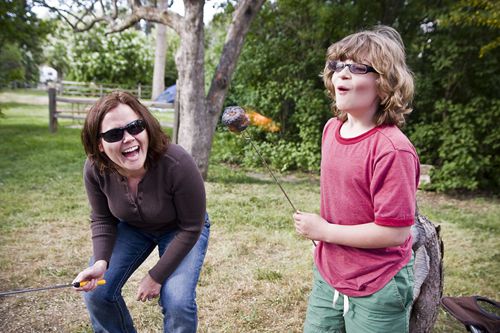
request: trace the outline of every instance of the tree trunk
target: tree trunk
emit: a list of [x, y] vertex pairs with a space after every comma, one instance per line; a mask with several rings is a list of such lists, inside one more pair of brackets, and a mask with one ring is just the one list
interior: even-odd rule
[[179, 101], [179, 119], [178, 142], [183, 147], [193, 156], [205, 180], [208, 173], [208, 165], [214, 132], [216, 127], [229, 86], [229, 83], [251, 22], [260, 9], [265, 0], [249, 0], [241, 1], [233, 15], [233, 20], [229, 28], [219, 64], [213, 77], [207, 97], [205, 98], [204, 63], [204, 52], [203, 1], [191, 1], [185, 0], [185, 9], [184, 26], [181, 30], [181, 44], [176, 57], [176, 62], [179, 75], [177, 88], [180, 92]]
[[191, 1], [185, 0], [185, 13], [182, 30], [180, 34], [180, 46], [176, 56], [176, 62], [178, 70], [178, 84], [177, 88], [179, 91], [179, 126], [177, 135], [178, 143], [192, 155], [196, 162], [200, 171], [207, 169], [208, 158], [205, 158], [206, 142], [210, 136], [208, 122], [205, 94], [204, 65], [204, 37], [203, 14], [204, 1], [195, 0]]
[[443, 261], [444, 249], [442, 240], [439, 233], [441, 228], [435, 225], [424, 216], [419, 213], [417, 208], [415, 224], [412, 228], [413, 240], [413, 250], [415, 254], [415, 263], [414, 267], [415, 275], [414, 300], [410, 321], [410, 333], [424, 333], [431, 332], [434, 325], [437, 319], [443, 290]]
[[247, 34], [250, 28], [251, 23], [266, 0], [246, 0], [240, 2], [233, 15], [233, 20], [229, 27], [225, 42], [219, 63], [213, 77], [207, 97], [207, 104], [209, 120], [209, 135], [205, 144], [203, 155], [201, 157], [207, 167], [206, 169], [201, 169], [204, 179], [208, 172], [208, 160], [211, 150], [213, 137], [222, 109], [225, 98], [227, 94], [232, 77]]
[[[154, 69], [152, 87], [152, 94], [151, 99], [153, 100], [157, 98], [165, 89], [164, 80], [165, 73], [166, 55], [166, 31], [167, 27], [163, 24], [159, 23], [156, 23], [156, 39], [155, 52]], [[158, 8], [163, 9], [167, 9], [166, 0], [158, 0]]]

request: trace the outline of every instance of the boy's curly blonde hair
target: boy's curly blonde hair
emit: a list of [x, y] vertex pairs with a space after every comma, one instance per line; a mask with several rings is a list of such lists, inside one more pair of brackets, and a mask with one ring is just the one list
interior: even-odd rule
[[347, 114], [337, 109], [335, 102], [335, 91], [332, 81], [333, 71], [328, 68], [328, 61], [338, 60], [343, 61], [347, 60], [372, 66], [379, 74], [377, 81], [378, 94], [380, 98], [380, 104], [375, 116], [376, 125], [386, 124], [401, 127], [405, 124], [405, 115], [412, 111], [410, 104], [412, 100], [414, 91], [413, 75], [406, 64], [404, 45], [400, 35], [395, 29], [387, 26], [375, 26], [373, 29], [359, 32], [348, 36], [330, 46], [327, 51], [327, 60], [322, 76], [329, 95], [333, 99], [332, 108], [335, 115], [342, 121], [347, 120]]

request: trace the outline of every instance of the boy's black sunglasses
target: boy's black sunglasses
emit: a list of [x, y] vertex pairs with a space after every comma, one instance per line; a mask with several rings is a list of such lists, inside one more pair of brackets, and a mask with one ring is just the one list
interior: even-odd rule
[[327, 65], [329, 69], [337, 73], [342, 71], [346, 66], [348, 67], [350, 72], [354, 74], [365, 74], [369, 72], [379, 73], [374, 69], [374, 68], [368, 65], [354, 63], [348, 64], [344, 62], [338, 61], [328, 61]]
[[123, 139], [124, 131], [126, 131], [132, 135], [136, 135], [142, 132], [145, 128], [145, 122], [141, 119], [137, 119], [124, 126], [124, 127], [112, 129], [100, 134], [100, 137], [104, 140], [109, 143], [117, 142]]

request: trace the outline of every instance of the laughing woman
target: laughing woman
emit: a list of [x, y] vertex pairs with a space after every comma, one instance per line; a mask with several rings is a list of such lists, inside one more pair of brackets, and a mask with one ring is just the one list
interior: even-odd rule
[[[135, 97], [125, 92], [114, 92], [102, 98], [89, 110], [82, 132], [82, 141], [87, 157], [84, 168], [84, 181], [91, 209], [90, 215], [93, 250], [90, 266], [78, 274], [74, 281], [90, 280], [89, 284], [76, 290], [85, 291], [84, 298], [95, 332], [135, 332], [132, 320], [121, 293], [122, 288], [131, 275], [145, 260], [154, 249], [158, 246], [159, 259], [141, 280], [137, 288], [136, 300], [144, 302], [158, 297], [164, 317], [164, 332], [196, 332], [197, 323], [196, 287], [208, 244], [210, 222], [206, 213], [206, 200], [203, 180], [194, 161], [188, 153], [178, 145], [172, 144], [161, 129], [159, 123]], [[98, 279], [106, 279], [106, 284], [97, 288]]]

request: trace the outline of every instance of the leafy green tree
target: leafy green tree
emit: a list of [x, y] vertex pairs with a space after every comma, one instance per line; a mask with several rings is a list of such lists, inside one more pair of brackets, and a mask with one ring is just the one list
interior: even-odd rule
[[32, 10], [33, 5], [28, 1], [19, 0], [17, 1], [4, 1], [0, 2], [0, 46], [0, 58], [12, 65], [12, 67], [3, 62], [1, 67], [0, 78], [0, 85], [4, 85], [14, 79], [33, 83], [38, 81], [38, 65], [42, 62], [43, 58], [41, 43], [50, 30], [50, 24], [49, 22], [38, 19]]
[[[500, 132], [492, 130], [500, 119], [500, 103], [498, 97], [498, 88], [500, 80], [496, 72], [499, 67], [499, 48], [484, 49], [498, 34], [498, 28], [483, 24], [470, 24], [468, 20], [457, 21], [457, 12], [443, 9], [427, 22], [428, 29], [423, 29], [413, 45], [420, 45], [420, 51], [414, 62], [418, 92], [409, 128], [410, 136], [419, 151], [422, 162], [434, 165], [431, 188], [439, 190], [467, 190], [488, 189], [498, 191], [500, 187], [500, 176], [497, 172], [500, 168]], [[460, 15], [465, 15], [467, 10], [472, 18], [479, 12], [474, 6], [457, 8], [453, 1], [445, 4], [448, 9], [456, 8]], [[479, 3], [482, 1], [469, 1]]]
[[[130, 30], [128, 36], [133, 39], [137, 39], [133, 43], [129, 42], [124, 43], [124, 36], [117, 35], [114, 43], [119, 45], [119, 48], [112, 48], [107, 44], [100, 41], [96, 44], [94, 39], [100, 40], [107, 37], [98, 35], [103, 30], [93, 31], [86, 33], [74, 33], [64, 22], [58, 21], [56, 27], [44, 45], [44, 55], [47, 63], [58, 71], [60, 77], [64, 77], [77, 80], [81, 78], [89, 78], [96, 81], [103, 82], [110, 82], [110, 76], [97, 75], [95, 69], [90, 70], [91, 66], [75, 66], [75, 61], [84, 62], [91, 57], [90, 53], [107, 52], [109, 53], [102, 56], [111, 59], [107, 61], [118, 60], [126, 66], [121, 65], [120, 73], [124, 73], [133, 63], [140, 63], [140, 67], [146, 72], [150, 67], [146, 62], [151, 60], [153, 53], [154, 33], [147, 35], [143, 34], [140, 30]], [[167, 34], [167, 52], [165, 74], [165, 84], [168, 86], [175, 84], [177, 77], [177, 71], [175, 66], [174, 55], [179, 43], [179, 37], [168, 29]], [[125, 73], [126, 78], [114, 83], [131, 84], [135, 85], [139, 82], [145, 82], [151, 73], [136, 71]], [[130, 59], [124, 59], [124, 54], [121, 49], [123, 47], [129, 47], [132, 44], [145, 50], [136, 50]], [[91, 49], [85, 49], [85, 45], [91, 45]], [[98, 69], [101, 74], [103, 69]], [[115, 77], [121, 74], [114, 74]]]
[[480, 27], [489, 29], [493, 34], [489, 34], [490, 40], [480, 48], [480, 57], [493, 50], [500, 46], [500, 37], [498, 33], [500, 26], [500, 1], [476, 0], [461, 0], [453, 5], [451, 11], [444, 18], [442, 24], [445, 26]]
[[154, 54], [151, 38], [139, 31], [130, 29], [119, 33], [106, 35], [103, 27], [99, 26], [86, 32], [72, 34], [70, 40], [69, 57], [71, 64], [68, 74], [68, 79], [87, 82], [91, 81], [104, 82], [134, 86], [138, 83], [146, 84], [150, 84], [152, 79], [153, 59]]
[[25, 77], [25, 70], [23, 66], [22, 60], [22, 56], [21, 52], [19, 48], [16, 44], [12, 43], [5, 43], [0, 51], [0, 87], [6, 85], [10, 82], [15, 81], [23, 81]]

